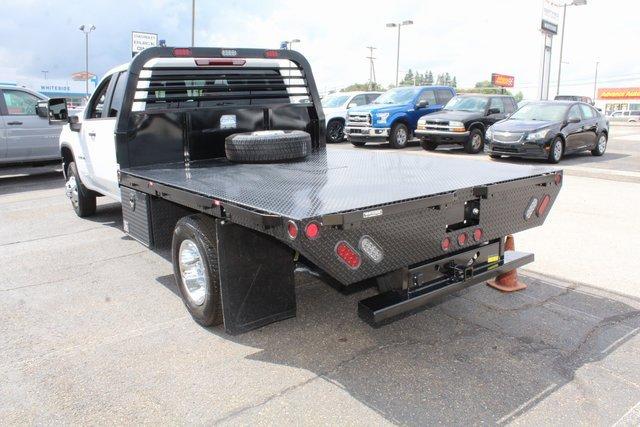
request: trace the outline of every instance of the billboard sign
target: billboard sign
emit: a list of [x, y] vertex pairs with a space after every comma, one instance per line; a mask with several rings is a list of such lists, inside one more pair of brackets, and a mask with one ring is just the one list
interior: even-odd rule
[[158, 35], [153, 33], [149, 33], [132, 31], [132, 43], [131, 48], [133, 57], [138, 53], [149, 47], [153, 47], [158, 45]]
[[598, 88], [597, 94], [597, 98], [603, 100], [612, 99], [616, 99], [633, 100], [640, 99], [640, 87], [628, 87], [624, 88]]
[[559, 19], [560, 15], [558, 6], [551, 0], [543, 0], [542, 16], [541, 23], [541, 30], [548, 34], [556, 35], [558, 31]]
[[491, 78], [492, 85], [498, 87], [507, 87], [511, 88], [514, 87], [514, 80], [515, 82], [514, 76], [505, 75], [496, 73], [492, 73]]

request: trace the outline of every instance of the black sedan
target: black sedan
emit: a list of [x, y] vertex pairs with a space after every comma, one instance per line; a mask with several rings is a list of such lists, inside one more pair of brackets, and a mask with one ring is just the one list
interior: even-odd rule
[[504, 156], [545, 159], [552, 163], [556, 163], [560, 161], [563, 155], [579, 151], [590, 150], [594, 156], [602, 156], [606, 149], [609, 127], [608, 122], [598, 111], [588, 104], [580, 102], [552, 101], [540, 101], [526, 104], [508, 118], [493, 125], [487, 130], [486, 135], [485, 151], [493, 158]]

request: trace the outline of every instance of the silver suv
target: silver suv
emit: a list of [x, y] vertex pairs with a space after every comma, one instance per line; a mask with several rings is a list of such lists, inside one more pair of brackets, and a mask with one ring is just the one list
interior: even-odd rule
[[640, 122], [640, 110], [622, 110], [620, 111], [615, 111], [608, 116], [608, 119], [613, 122]]
[[0, 163], [14, 163], [46, 161], [60, 159], [60, 153], [58, 143], [63, 124], [50, 124], [46, 108], [38, 108], [38, 102], [47, 100], [46, 96], [22, 87], [7, 85], [0, 85]]

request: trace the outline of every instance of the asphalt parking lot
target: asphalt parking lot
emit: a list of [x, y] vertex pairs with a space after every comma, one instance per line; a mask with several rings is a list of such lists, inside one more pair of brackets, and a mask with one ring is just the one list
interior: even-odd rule
[[[228, 336], [219, 328], [202, 328], [192, 321], [181, 304], [166, 254], [153, 253], [123, 234], [119, 205], [101, 199], [97, 215], [85, 221], [76, 217], [64, 195], [60, 174], [51, 167], [28, 175], [14, 169], [0, 169], [0, 244], [0, 418], [3, 424], [218, 424], [407, 424], [639, 425], [640, 418], [640, 282], [635, 245], [640, 237], [640, 226], [634, 211], [640, 204], [640, 127], [615, 127], [605, 156], [578, 155], [564, 160], [565, 186], [544, 227], [516, 235], [517, 249], [536, 252], [536, 262], [519, 274], [529, 288], [507, 296], [480, 284], [453, 295], [413, 315], [375, 330], [362, 323], [356, 315], [356, 303], [372, 290], [345, 296], [319, 281], [300, 276], [297, 288], [298, 316], [239, 336]], [[464, 155], [453, 149], [429, 153], [415, 146], [404, 151], [417, 155], [438, 156]], [[329, 149], [353, 149], [347, 143]], [[490, 161], [480, 154], [473, 160]]]

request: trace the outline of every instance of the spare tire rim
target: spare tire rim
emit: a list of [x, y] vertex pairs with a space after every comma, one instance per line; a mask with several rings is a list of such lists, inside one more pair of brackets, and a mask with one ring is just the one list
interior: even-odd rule
[[404, 145], [407, 141], [407, 134], [406, 130], [403, 127], [399, 127], [396, 133], [396, 140], [399, 145]]
[[182, 283], [187, 294], [188, 299], [194, 304], [200, 306], [205, 302], [206, 293], [207, 275], [201, 253], [196, 244], [191, 239], [186, 239], [181, 242], [178, 256], [181, 279]]
[[603, 135], [601, 135], [598, 141], [598, 149], [600, 153], [603, 153], [605, 150], [607, 141], [605, 136]]
[[562, 144], [558, 141], [555, 142], [553, 149], [553, 155], [555, 160], [560, 160], [562, 152]]
[[471, 141], [472, 147], [475, 151], [476, 150], [480, 148], [482, 143], [482, 139], [480, 134], [475, 133], [472, 137]]
[[65, 193], [67, 197], [72, 201], [73, 206], [77, 206], [79, 197], [78, 192], [77, 180], [76, 180], [75, 176], [70, 176], [65, 185]]

